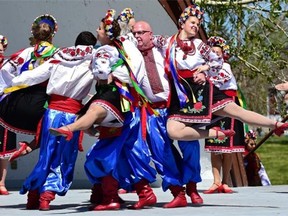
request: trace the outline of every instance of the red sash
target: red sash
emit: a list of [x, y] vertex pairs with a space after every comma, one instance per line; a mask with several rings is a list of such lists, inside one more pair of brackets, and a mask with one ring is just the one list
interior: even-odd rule
[[54, 95], [53, 93], [50, 98], [48, 107], [52, 109], [53, 109], [65, 112], [72, 113], [76, 114], [83, 106], [81, 102], [82, 101], [77, 100], [67, 97], [59, 95]]

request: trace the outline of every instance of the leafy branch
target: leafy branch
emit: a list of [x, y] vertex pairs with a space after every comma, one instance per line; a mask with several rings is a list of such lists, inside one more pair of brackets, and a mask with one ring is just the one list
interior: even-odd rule
[[230, 5], [231, 3], [233, 4], [242, 5], [258, 2], [261, 0], [243, 0], [227, 1], [222, 1], [206, 0], [195, 0], [195, 3], [206, 3], [204, 4], [212, 6], [223, 5]]

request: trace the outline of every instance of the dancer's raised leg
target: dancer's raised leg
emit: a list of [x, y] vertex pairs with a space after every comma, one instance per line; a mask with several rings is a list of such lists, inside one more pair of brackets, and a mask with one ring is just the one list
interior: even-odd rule
[[196, 140], [206, 138], [210, 138], [223, 137], [232, 136], [236, 133], [232, 130], [222, 130], [219, 128], [215, 128], [215, 127], [208, 130], [196, 129], [192, 127], [188, 126], [181, 122], [173, 120], [168, 120], [167, 125], [167, 131], [170, 138], [174, 140], [184, 140], [182, 141]]
[[235, 103], [228, 103], [223, 109], [219, 110], [214, 113], [216, 115], [228, 117], [237, 119], [241, 121], [250, 125], [270, 128], [275, 130], [275, 134], [280, 135], [286, 130], [288, 129], [288, 123], [284, 123], [275, 121], [255, 112], [248, 110], [245, 109], [239, 106]]
[[50, 132], [56, 135], [61, 136], [71, 136], [74, 131], [85, 130], [87, 130], [93, 126], [93, 124], [98, 124], [102, 122], [105, 118], [107, 115], [107, 110], [103, 108], [103, 107], [96, 104], [92, 103], [86, 113], [79, 118], [73, 123], [59, 128], [49, 128]]

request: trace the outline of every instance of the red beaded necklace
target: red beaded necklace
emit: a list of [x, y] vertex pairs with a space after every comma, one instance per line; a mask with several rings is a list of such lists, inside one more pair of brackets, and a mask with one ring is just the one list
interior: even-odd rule
[[[184, 61], [187, 57], [187, 55], [194, 55], [195, 53], [195, 46], [193, 42], [193, 38], [188, 41], [189, 40], [185, 41], [184, 41], [179, 38], [179, 35], [176, 39], [177, 43], [177, 46], [184, 52], [183, 59]], [[190, 45], [187, 44], [190, 42]]]

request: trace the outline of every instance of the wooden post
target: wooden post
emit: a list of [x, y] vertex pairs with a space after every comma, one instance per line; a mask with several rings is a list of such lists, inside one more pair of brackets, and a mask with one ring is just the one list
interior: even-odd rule
[[232, 183], [233, 186], [238, 187], [244, 186], [248, 186], [248, 183], [245, 168], [242, 153], [232, 153], [232, 167], [230, 172]]

